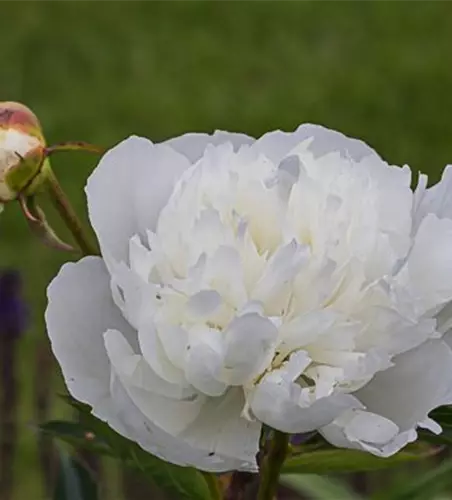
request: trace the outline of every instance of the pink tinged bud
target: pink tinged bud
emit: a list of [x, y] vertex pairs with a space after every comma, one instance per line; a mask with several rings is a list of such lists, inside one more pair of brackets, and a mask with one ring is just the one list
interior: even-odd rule
[[10, 102], [2, 102], [0, 106], [0, 202], [7, 202], [17, 198], [18, 194], [25, 191], [32, 191], [31, 186], [35, 187], [36, 180], [42, 168], [45, 154], [45, 142], [38, 119], [31, 110], [22, 104]]

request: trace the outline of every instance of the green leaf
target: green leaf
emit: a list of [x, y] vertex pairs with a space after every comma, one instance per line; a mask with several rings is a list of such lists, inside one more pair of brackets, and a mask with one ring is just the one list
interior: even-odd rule
[[439, 424], [443, 429], [442, 433], [437, 435], [427, 430], [418, 430], [419, 438], [424, 441], [435, 444], [440, 445], [452, 446], [452, 406], [441, 406], [430, 413], [429, 417]]
[[39, 426], [40, 431], [51, 436], [57, 437], [67, 443], [78, 448], [82, 448], [98, 454], [108, 455], [112, 456], [112, 451], [109, 445], [98, 436], [95, 435], [84, 426], [76, 422], [55, 420], [46, 423]]
[[430, 413], [429, 417], [436, 421], [441, 426], [443, 430], [441, 434], [437, 435], [427, 430], [419, 430], [418, 433], [421, 440], [435, 444], [440, 445], [452, 446], [452, 406], [443, 406], [436, 409]]
[[65, 451], [60, 449], [59, 452], [59, 472], [53, 500], [98, 500], [98, 490], [95, 482], [91, 475], [76, 459], [69, 456]]
[[[216, 482], [215, 476], [203, 473], [191, 467], [181, 467], [166, 462], [145, 451], [134, 442], [127, 439], [117, 433], [106, 424], [92, 415], [90, 407], [69, 397], [65, 397], [66, 401], [79, 412], [79, 423], [58, 421], [50, 422], [40, 428], [47, 433], [59, 438], [68, 443], [77, 446], [83, 446], [118, 459], [127, 466], [138, 470], [162, 488], [182, 498], [193, 500], [216, 500], [215, 490], [213, 486]], [[86, 440], [88, 434], [91, 439]]]
[[432, 411], [429, 415], [430, 419], [431, 418], [441, 425], [447, 424], [452, 425], [452, 406], [442, 406]]
[[449, 459], [436, 467], [427, 471], [419, 476], [419, 473], [414, 477], [388, 492], [385, 491], [384, 500], [429, 500], [446, 491], [452, 486], [452, 460]]
[[293, 474], [287, 474], [280, 477], [280, 483], [285, 486], [290, 488], [296, 492], [315, 500], [329, 500], [333, 499], [348, 500], [362, 500], [362, 498], [348, 489], [347, 487], [338, 481], [312, 474], [297, 475]]
[[402, 464], [419, 460], [434, 454], [434, 450], [430, 446], [420, 443], [408, 446], [402, 451], [391, 457], [385, 458], [376, 457], [368, 453], [356, 450], [334, 449], [325, 450], [303, 453], [299, 455], [288, 458], [283, 465], [282, 473], [297, 474], [330, 474], [332, 473], [366, 471], [387, 468]]

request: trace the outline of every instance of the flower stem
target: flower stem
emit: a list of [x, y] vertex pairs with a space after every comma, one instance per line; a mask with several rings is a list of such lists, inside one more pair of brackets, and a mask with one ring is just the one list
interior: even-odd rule
[[221, 500], [222, 498], [222, 492], [221, 490], [219, 481], [216, 476], [210, 473], [204, 472], [202, 472], [202, 476], [203, 475], [209, 489], [209, 491], [211, 495], [211, 499], [214, 500]]
[[269, 446], [269, 450], [263, 460], [261, 468], [261, 480], [258, 492], [257, 500], [273, 500], [277, 492], [279, 475], [289, 447], [289, 435], [278, 431], [274, 430]]
[[81, 251], [85, 255], [99, 255], [99, 251], [97, 247], [85, 232], [84, 228], [70, 202], [67, 196], [63, 190], [57, 178], [49, 165], [46, 172], [47, 185], [50, 195], [53, 204], [77, 243]]

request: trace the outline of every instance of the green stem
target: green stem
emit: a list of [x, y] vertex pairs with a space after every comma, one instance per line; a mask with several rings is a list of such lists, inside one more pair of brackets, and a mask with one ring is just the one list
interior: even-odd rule
[[210, 473], [205, 472], [201, 472], [206, 482], [210, 492], [212, 500], [221, 500], [222, 498], [222, 494], [219, 482], [216, 476]]
[[275, 430], [271, 439], [268, 452], [264, 458], [261, 468], [261, 480], [258, 492], [257, 500], [273, 500], [277, 492], [279, 476], [283, 464], [288, 452], [289, 446], [289, 435]]
[[50, 195], [53, 204], [77, 243], [81, 251], [85, 255], [100, 255], [97, 247], [85, 232], [84, 228], [70, 202], [67, 196], [63, 190], [49, 164], [46, 169], [46, 173], [47, 185]]

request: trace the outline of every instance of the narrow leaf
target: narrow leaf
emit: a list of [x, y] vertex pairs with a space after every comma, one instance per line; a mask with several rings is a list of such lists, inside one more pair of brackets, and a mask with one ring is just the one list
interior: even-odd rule
[[284, 464], [282, 472], [292, 474], [327, 474], [341, 472], [348, 472], [365, 471], [388, 468], [397, 465], [420, 460], [432, 455], [436, 451], [431, 447], [422, 443], [418, 443], [407, 447], [402, 451], [391, 457], [385, 458], [376, 457], [368, 453], [356, 450], [334, 449], [303, 453], [298, 456], [289, 457]]
[[112, 455], [113, 451], [107, 443], [84, 426], [77, 422], [53, 420], [39, 426], [40, 431], [51, 436], [56, 437], [69, 444], [78, 448], [82, 448], [99, 454], [108, 455]]
[[293, 474], [281, 475], [280, 482], [281, 484], [305, 496], [307, 496], [313, 500], [329, 500], [333, 499], [348, 500], [363, 500], [361, 497], [351, 491], [344, 485], [338, 481], [312, 474], [297, 475]]
[[449, 459], [433, 469], [430, 469], [418, 477], [412, 478], [393, 490], [385, 493], [384, 500], [430, 500], [437, 495], [446, 491], [452, 486], [452, 459]]
[[85, 446], [95, 446], [101, 452], [119, 460], [127, 466], [138, 470], [162, 488], [173, 494], [186, 499], [195, 500], [209, 500], [216, 499], [213, 495], [214, 487], [214, 476], [206, 475], [190, 467], [182, 467], [171, 464], [160, 459], [145, 451], [134, 442], [127, 439], [112, 430], [109, 426], [92, 415], [90, 407], [71, 398], [65, 397], [69, 404], [78, 410], [80, 415], [80, 424], [59, 421], [47, 423], [44, 430], [73, 445], [77, 445], [87, 434], [91, 436], [92, 441], [88, 444], [85, 439]]

